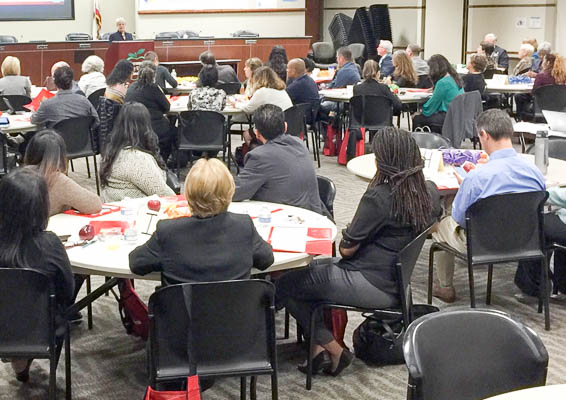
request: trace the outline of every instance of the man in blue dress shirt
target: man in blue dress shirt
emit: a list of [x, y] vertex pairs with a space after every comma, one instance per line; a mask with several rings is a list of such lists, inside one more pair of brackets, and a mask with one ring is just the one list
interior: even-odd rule
[[385, 40], [381, 40], [377, 48], [377, 52], [380, 57], [379, 64], [380, 68], [381, 76], [385, 78], [385, 77], [392, 76], [395, 69], [392, 60], [392, 54], [393, 46], [391, 41]]
[[[545, 190], [545, 178], [535, 165], [518, 156], [512, 146], [513, 126], [510, 118], [503, 110], [491, 109], [479, 114], [477, 121], [480, 141], [484, 150], [489, 154], [490, 158], [488, 163], [468, 173], [463, 180], [459, 176], [460, 186], [452, 206], [452, 215], [441, 220], [436, 230], [432, 235], [435, 242], [445, 242], [460, 252], [466, 253], [465, 214], [468, 208], [478, 200], [499, 194], [524, 192]], [[433, 295], [442, 300], [449, 303], [453, 302], [456, 296], [453, 284], [454, 264], [454, 256], [445, 252], [439, 252], [437, 258], [437, 274], [440, 282], [433, 287]]]

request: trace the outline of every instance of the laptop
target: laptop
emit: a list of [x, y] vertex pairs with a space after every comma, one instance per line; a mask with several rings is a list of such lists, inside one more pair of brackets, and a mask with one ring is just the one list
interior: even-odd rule
[[566, 133], [566, 112], [558, 112], [554, 111], [542, 110], [545, 119], [549, 127], [550, 131]]

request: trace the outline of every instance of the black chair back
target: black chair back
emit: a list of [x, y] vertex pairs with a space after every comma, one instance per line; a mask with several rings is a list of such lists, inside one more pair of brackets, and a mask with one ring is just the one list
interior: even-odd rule
[[544, 256], [544, 239], [543, 206], [549, 194], [545, 191], [513, 193], [492, 196], [477, 201], [468, 208], [466, 215], [467, 252], [473, 265], [505, 262], [509, 260], [516, 260], [532, 258], [540, 258]]
[[431, 79], [429, 75], [419, 75], [418, 78], [417, 86], [415, 87], [422, 89], [428, 89], [433, 87], [433, 84]]
[[535, 116], [542, 117], [542, 110], [561, 112], [566, 112], [566, 85], [546, 85], [535, 89], [533, 93], [534, 99], [534, 104]]
[[178, 150], [208, 151], [220, 151], [224, 150], [226, 138], [225, 119], [223, 115], [214, 111], [199, 111], [185, 111], [180, 114], [180, 128], [178, 131]]
[[495, 74], [496, 69], [487, 69], [483, 72], [484, 78], [485, 79], [492, 79]]
[[305, 127], [305, 119], [304, 108], [294, 105], [294, 106], [284, 111], [285, 117], [285, 121], [287, 124], [287, 129], [286, 133], [293, 136], [297, 137], [301, 137], [301, 134], [306, 134]]
[[201, 376], [238, 376], [268, 374], [276, 372], [275, 326], [274, 321], [274, 286], [269, 282], [262, 280], [242, 280], [174, 285], [160, 289], [151, 296], [149, 302], [150, 334], [149, 338], [150, 382], [155, 387], [161, 382], [186, 380], [186, 376], [197, 373]]
[[100, 123], [98, 127], [97, 134], [95, 137], [95, 143], [97, 152], [104, 154], [106, 145], [110, 142], [110, 134], [113, 128], [114, 122], [121, 110], [122, 104], [102, 96], [98, 100], [97, 112], [99, 116]]
[[[562, 160], [566, 160], [566, 139], [556, 138], [549, 138], [548, 144], [549, 146], [549, 157], [558, 159]], [[529, 154], [534, 154], [534, 144], [528, 147], [526, 152]]]
[[419, 148], [431, 149], [448, 148], [452, 147], [450, 142], [448, 139], [436, 134], [427, 132], [412, 132], [411, 134]]
[[357, 96], [353, 96], [350, 101], [351, 109], [350, 128], [357, 127], [364, 127], [370, 130], [376, 130], [388, 126], [392, 126], [392, 117], [393, 113], [391, 100], [385, 96], [369, 95], [359, 95]]
[[223, 83], [218, 83], [216, 86], [217, 89], [222, 89], [227, 94], [225, 95], [230, 95], [239, 94], [242, 86], [241, 83], [237, 82], [227, 82]]
[[94, 119], [92, 116], [85, 116], [64, 120], [58, 123], [54, 126], [54, 130], [62, 136], [66, 144], [67, 158], [70, 160], [77, 158], [92, 156], [96, 155], [91, 127], [93, 123]]
[[68, 41], [83, 41], [92, 40], [92, 36], [90, 34], [84, 33], [78, 33], [74, 32], [76, 33], [70, 33], [65, 36], [65, 40]]
[[0, 111], [8, 111], [12, 112], [21, 111], [30, 111], [22, 106], [29, 104], [32, 100], [30, 97], [22, 95], [0, 95]]
[[333, 181], [328, 178], [323, 176], [317, 175], [317, 180], [320, 199], [330, 213], [332, 217], [334, 217], [333, 206], [334, 201], [336, 196], [336, 187]]
[[16, 37], [11, 35], [0, 35], [0, 43], [18, 43], [18, 41]]
[[430, 314], [420, 318], [410, 325], [404, 339], [404, 356], [409, 373], [408, 398], [415, 400], [479, 400], [515, 390], [544, 385], [546, 381], [548, 358], [548, 354], [542, 342], [535, 332], [522, 324], [511, 319], [507, 314], [493, 310], [457, 310]]
[[106, 90], [106, 88], [101, 88], [92, 93], [88, 96], [88, 99], [95, 109], [97, 109], [100, 99], [100, 97], [104, 96], [104, 94]]
[[179, 39], [180, 37], [178, 33], [179, 32], [160, 32], [155, 35], [155, 40], [164, 40]]

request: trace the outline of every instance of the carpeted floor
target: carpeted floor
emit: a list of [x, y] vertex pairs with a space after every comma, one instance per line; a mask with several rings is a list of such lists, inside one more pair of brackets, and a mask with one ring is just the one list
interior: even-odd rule
[[[116, 301], [113, 296], [99, 298], [94, 304], [94, 328], [89, 331], [85, 323], [72, 329], [72, 363], [73, 399], [96, 400], [119, 400], [142, 399], [147, 382], [145, 367], [145, 343], [139, 339], [127, 335], [119, 319]], [[305, 378], [295, 367], [304, 359], [304, 352], [296, 343], [293, 333], [290, 340], [278, 341], [279, 379], [279, 399], [310, 399], [317, 400], [340, 399], [383, 399], [400, 400], [406, 398], [407, 371], [404, 365], [379, 367], [369, 366], [356, 359], [353, 365], [336, 378], [318, 376], [314, 378], [312, 392], [304, 390]], [[566, 383], [564, 372], [566, 368], [566, 303], [551, 303], [552, 331], [546, 332], [543, 328], [543, 315], [536, 313], [536, 304], [527, 305], [517, 302], [512, 295], [517, 291], [512, 284], [515, 265], [495, 268], [492, 304], [492, 308], [505, 311], [535, 330], [541, 337], [550, 355], [547, 384]], [[339, 231], [351, 220], [361, 196], [365, 190], [368, 182], [354, 176], [336, 162], [336, 158], [323, 157], [322, 168], [316, 172], [332, 179], [338, 188], [335, 206], [336, 221]], [[0, 363], [0, 400], [47, 398], [48, 366], [47, 361], [34, 361], [31, 370], [31, 380], [27, 385], [17, 382], [9, 365]], [[413, 276], [414, 303], [425, 303], [429, 243], [427, 242], [421, 254]], [[203, 399], [239, 399], [239, 378], [217, 380], [214, 386], [203, 394]], [[467, 274], [464, 265], [458, 265], [455, 278], [458, 301], [449, 307], [435, 300], [435, 304], [442, 309], [468, 306]], [[487, 269], [477, 268], [476, 279], [478, 306], [484, 305]], [[69, 174], [87, 187], [94, 188], [94, 180], [86, 178], [83, 161], [76, 161], [77, 172]], [[138, 280], [135, 288], [145, 301], [153, 291], [156, 283]], [[350, 313], [345, 341], [351, 346], [352, 333], [362, 320], [358, 314]], [[258, 397], [262, 399], [270, 398], [270, 382], [268, 377], [258, 377]], [[58, 370], [58, 397], [64, 398], [64, 363], [62, 357]], [[283, 316], [281, 311], [277, 317], [278, 336], [282, 336]], [[103, 278], [94, 278], [94, 286]], [[290, 332], [295, 332], [293, 324]]]

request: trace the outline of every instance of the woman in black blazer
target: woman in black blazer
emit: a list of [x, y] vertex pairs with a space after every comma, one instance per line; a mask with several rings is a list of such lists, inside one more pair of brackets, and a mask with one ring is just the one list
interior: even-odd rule
[[397, 115], [401, 110], [402, 104], [398, 97], [392, 93], [388, 86], [379, 82], [378, 81], [380, 74], [379, 64], [373, 60], [366, 60], [362, 73], [364, 80], [353, 87], [353, 96], [362, 95], [374, 95], [387, 97], [391, 102], [394, 114]]
[[264, 270], [272, 264], [274, 259], [271, 246], [260, 237], [249, 215], [231, 213], [227, 211], [235, 189], [233, 177], [223, 163], [216, 159], [200, 159], [191, 169], [185, 181], [185, 194], [193, 216], [160, 221], [154, 233], [147, 243], [133, 250], [129, 256], [131, 272], [141, 275], [156, 271], [162, 272], [162, 281], [165, 285], [186, 282], [202, 282], [241, 279], [248, 279], [252, 268]]
[[138, 102], [144, 105], [150, 112], [152, 129], [159, 136], [159, 142], [160, 152], [164, 162], [166, 162], [171, 152], [171, 146], [175, 136], [175, 128], [170, 126], [169, 120], [163, 115], [170, 110], [170, 103], [161, 89], [155, 82], [156, 68], [155, 64], [150, 61], [143, 61], [141, 64], [137, 81], [132, 84], [128, 89], [125, 98], [125, 102]]

